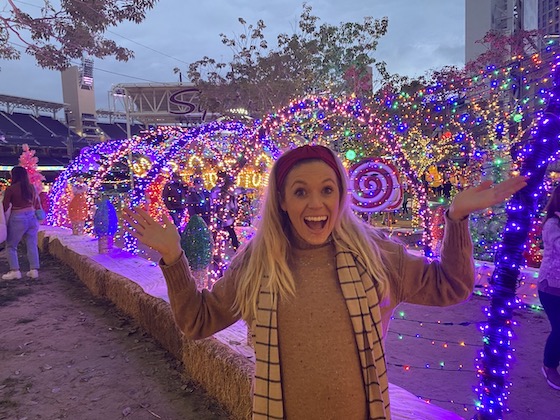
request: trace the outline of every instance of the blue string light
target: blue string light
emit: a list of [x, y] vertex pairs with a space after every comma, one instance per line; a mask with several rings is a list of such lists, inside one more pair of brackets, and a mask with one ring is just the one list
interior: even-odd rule
[[531, 226], [532, 215], [537, 210], [537, 200], [544, 192], [543, 183], [549, 158], [558, 152], [560, 135], [560, 78], [557, 72], [554, 76], [554, 85], [549, 93], [548, 105], [537, 123], [537, 127], [533, 132], [530, 146], [525, 148], [520, 173], [528, 177], [527, 186], [515, 194], [506, 206], [507, 222], [503, 231], [503, 242], [498, 245], [495, 258], [495, 267], [490, 284], [491, 307], [486, 309], [488, 320], [482, 328], [484, 345], [477, 360], [477, 370], [480, 381], [477, 391], [479, 400], [476, 405], [478, 410], [477, 419], [487, 420], [502, 419], [507, 407], [510, 383], [507, 378], [512, 357], [511, 341], [512, 335], [512, 313], [516, 305], [516, 289], [520, 271], [520, 267], [524, 265], [523, 249]]

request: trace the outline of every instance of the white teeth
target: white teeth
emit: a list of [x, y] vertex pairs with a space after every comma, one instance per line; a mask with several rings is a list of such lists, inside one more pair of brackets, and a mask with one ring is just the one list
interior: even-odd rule
[[325, 221], [327, 220], [327, 216], [318, 216], [312, 217], [314, 216], [309, 216], [304, 218], [306, 221], [317, 222]]

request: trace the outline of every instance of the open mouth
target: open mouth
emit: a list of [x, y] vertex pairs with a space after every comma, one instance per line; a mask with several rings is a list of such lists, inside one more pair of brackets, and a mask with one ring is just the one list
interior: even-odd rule
[[304, 218], [304, 220], [305, 224], [312, 230], [320, 230], [324, 228], [327, 222], [328, 218], [327, 216], [308, 216]]

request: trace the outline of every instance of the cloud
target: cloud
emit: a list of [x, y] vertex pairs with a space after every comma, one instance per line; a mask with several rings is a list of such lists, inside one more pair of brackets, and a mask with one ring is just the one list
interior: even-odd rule
[[[154, 9], [148, 12], [147, 20], [138, 25], [128, 23], [112, 29], [107, 35], [119, 43], [135, 51], [135, 58], [124, 64], [113, 59], [95, 60], [94, 74], [97, 104], [99, 108], [108, 108], [108, 93], [112, 85], [120, 83], [165, 82], [178, 81], [178, 76], [173, 73], [173, 68], [180, 67], [185, 75], [188, 64], [205, 56], [228, 60], [232, 52], [221, 43], [219, 34], [224, 32], [228, 36], [239, 35], [243, 29], [237, 19], [242, 16], [249, 23], [255, 24], [258, 19], [263, 19], [267, 26], [265, 32], [270, 43], [275, 45], [276, 36], [280, 33], [293, 33], [302, 8], [302, 2], [291, 0], [270, 0], [266, 2], [238, 0], [206, 2], [202, 1], [166, 0], [157, 3]], [[361, 22], [366, 15], [378, 18], [389, 16], [389, 33], [380, 40], [375, 58], [386, 62], [390, 72], [413, 76], [423, 75], [427, 70], [449, 65], [463, 65], [464, 47], [464, 2], [441, 0], [349, 0], [343, 3], [327, 0], [308, 1], [313, 8], [313, 14], [320, 18], [320, 23], [326, 22], [335, 25], [345, 21]], [[62, 93], [60, 73], [38, 68], [30, 57], [24, 56], [21, 60], [9, 62], [0, 60], [0, 93], [62, 102]]]

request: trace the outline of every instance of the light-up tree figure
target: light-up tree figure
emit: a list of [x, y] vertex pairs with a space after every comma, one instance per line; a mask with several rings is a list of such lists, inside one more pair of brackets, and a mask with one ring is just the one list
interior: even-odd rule
[[31, 149], [27, 144], [22, 144], [23, 151], [19, 158], [19, 165], [25, 168], [28, 174], [29, 179], [30, 183], [34, 186], [37, 193], [41, 192], [43, 187], [42, 182], [46, 179], [38, 170], [38, 159], [35, 155], [36, 151]]
[[550, 92], [548, 105], [538, 121], [531, 140], [521, 152], [522, 163], [520, 173], [528, 177], [527, 186], [515, 194], [506, 206], [507, 222], [504, 229], [502, 243], [496, 248], [495, 267], [490, 284], [491, 305], [487, 310], [488, 321], [482, 328], [484, 336], [484, 346], [479, 356], [477, 369], [481, 382], [477, 389], [479, 399], [477, 419], [502, 419], [507, 407], [507, 400], [509, 392], [508, 372], [512, 358], [511, 341], [513, 334], [512, 327], [513, 323], [512, 318], [513, 311], [516, 306], [516, 291], [520, 270], [524, 263], [523, 251], [531, 225], [531, 217], [536, 211], [538, 199], [545, 192], [543, 183], [548, 163], [557, 157], [560, 149], [560, 83], [560, 79], [556, 73], [555, 85]]

